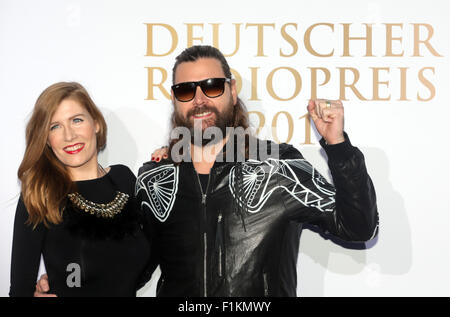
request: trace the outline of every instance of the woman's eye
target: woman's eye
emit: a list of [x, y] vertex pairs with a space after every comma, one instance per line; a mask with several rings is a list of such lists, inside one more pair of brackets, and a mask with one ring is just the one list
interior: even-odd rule
[[54, 130], [60, 126], [58, 125], [53, 125], [50, 127], [50, 131]]
[[74, 121], [72, 122], [79, 123], [84, 121], [80, 118], [76, 118], [72, 120]]

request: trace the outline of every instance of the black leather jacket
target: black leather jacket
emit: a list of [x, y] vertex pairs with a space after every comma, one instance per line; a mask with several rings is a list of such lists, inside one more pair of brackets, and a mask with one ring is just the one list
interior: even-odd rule
[[[158, 283], [157, 296], [296, 296], [297, 283], [296, 266], [302, 225], [308, 223], [317, 226], [325, 231], [347, 241], [367, 241], [376, 236], [378, 229], [378, 217], [374, 187], [366, 169], [363, 155], [357, 148], [352, 146], [346, 135], [346, 142], [336, 145], [326, 145], [323, 139], [321, 143], [328, 156], [328, 164], [332, 174], [334, 186], [328, 183], [302, 156], [292, 145], [280, 144], [279, 159], [269, 158], [263, 161], [249, 160], [240, 164], [216, 161], [210, 172], [207, 192], [203, 194], [198, 176], [192, 163], [184, 162], [178, 165], [165, 161], [158, 164], [150, 162], [141, 166], [136, 186], [136, 194], [151, 224], [152, 246], [158, 250], [161, 277]], [[238, 172], [242, 174], [241, 193], [237, 193]]]

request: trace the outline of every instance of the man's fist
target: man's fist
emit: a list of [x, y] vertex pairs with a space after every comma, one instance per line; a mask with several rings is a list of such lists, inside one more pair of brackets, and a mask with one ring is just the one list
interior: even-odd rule
[[338, 100], [314, 99], [316, 100], [310, 100], [307, 107], [309, 114], [313, 120], [317, 130], [327, 143], [328, 144], [337, 144], [345, 141], [344, 134], [344, 110], [342, 102]]

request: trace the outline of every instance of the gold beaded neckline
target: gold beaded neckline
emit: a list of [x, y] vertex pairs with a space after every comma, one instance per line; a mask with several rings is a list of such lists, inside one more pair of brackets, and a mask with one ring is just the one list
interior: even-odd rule
[[97, 217], [108, 218], [112, 218], [121, 212], [128, 201], [129, 195], [116, 190], [116, 195], [114, 199], [110, 202], [105, 204], [96, 203], [85, 199], [81, 194], [77, 192], [68, 194], [68, 197], [74, 206], [92, 215], [96, 215]]

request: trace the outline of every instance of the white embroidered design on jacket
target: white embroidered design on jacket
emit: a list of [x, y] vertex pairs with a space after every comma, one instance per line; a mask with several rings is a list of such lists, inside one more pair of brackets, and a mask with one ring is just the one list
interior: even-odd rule
[[164, 222], [168, 217], [173, 207], [175, 201], [178, 188], [178, 167], [171, 165], [165, 165], [142, 173], [138, 178], [136, 184], [136, 197], [140, 191], [144, 191], [141, 207], [146, 206], [150, 209], [159, 221]]
[[[293, 159], [279, 160], [270, 158], [262, 162], [255, 160], [250, 160], [244, 163], [242, 167], [243, 177], [243, 186], [244, 198], [247, 203], [248, 212], [254, 213], [259, 212], [273, 192], [277, 189], [281, 188], [285, 190], [295, 199], [304, 205], [310, 207], [314, 207], [321, 211], [332, 211], [332, 207], [335, 202], [335, 191], [325, 188], [326, 180], [314, 169], [310, 163], [303, 159]], [[311, 175], [311, 182], [315, 188], [313, 189], [307, 187], [300, 182], [295, 171], [296, 169], [303, 171]], [[234, 198], [236, 198], [234, 190], [234, 182], [236, 181], [235, 170], [234, 166], [229, 173], [229, 188]], [[283, 185], [268, 187], [272, 177], [280, 177], [280, 184], [285, 177], [290, 185], [289, 188]], [[242, 199], [238, 200], [242, 205]]]

